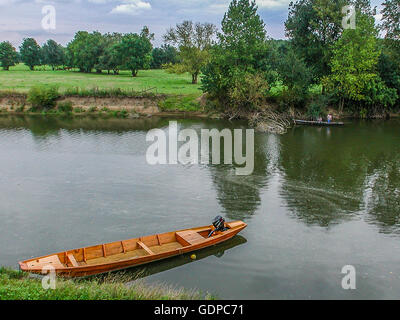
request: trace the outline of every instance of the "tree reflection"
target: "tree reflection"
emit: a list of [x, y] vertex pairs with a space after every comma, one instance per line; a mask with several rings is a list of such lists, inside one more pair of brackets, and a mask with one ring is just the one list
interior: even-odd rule
[[382, 232], [387, 233], [400, 232], [399, 226], [400, 220], [400, 158], [399, 153], [390, 153], [392, 154], [378, 156], [369, 166], [365, 184], [365, 204], [366, 210], [369, 215], [366, 220], [374, 224], [378, 225]]
[[351, 218], [361, 208], [362, 190], [365, 173], [365, 158], [356, 154], [351, 139], [346, 139], [347, 132], [343, 130], [333, 130], [329, 128], [296, 128], [282, 138], [280, 166], [284, 178], [282, 184], [281, 195], [285, 200], [290, 211], [298, 218], [308, 224], [325, 227]]
[[345, 128], [336, 129], [322, 128], [296, 128], [282, 138], [280, 166], [284, 178], [281, 191], [281, 195], [285, 200], [290, 211], [298, 218], [308, 224], [326, 227], [365, 214], [367, 222], [379, 225], [383, 232], [391, 232], [398, 227], [400, 212], [400, 159], [398, 139], [395, 134], [398, 123], [394, 122], [362, 122], [350, 125]]
[[[271, 135], [263, 134], [255, 134], [255, 155], [254, 170], [253, 174], [246, 176], [236, 176], [235, 165], [230, 166], [222, 165], [210, 165], [210, 170], [212, 174], [212, 179], [217, 191], [217, 198], [223, 209], [223, 214], [228, 218], [232, 220], [244, 220], [252, 216], [259, 207], [261, 203], [260, 192], [267, 185], [271, 170], [271, 164], [276, 155], [274, 152], [270, 153], [266, 152], [271, 144], [270, 150], [274, 150], [279, 154], [279, 147], [272, 145], [278, 141], [273, 139]], [[246, 150], [244, 145], [242, 150]]]

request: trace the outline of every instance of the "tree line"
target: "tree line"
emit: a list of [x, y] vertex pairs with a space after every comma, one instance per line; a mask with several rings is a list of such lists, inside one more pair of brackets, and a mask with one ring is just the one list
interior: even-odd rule
[[4, 70], [9, 70], [10, 67], [20, 62], [28, 66], [33, 71], [37, 66], [46, 65], [52, 66], [52, 70], [78, 68], [80, 72], [90, 73], [94, 70], [100, 74], [104, 69], [107, 73], [119, 74], [119, 70], [130, 70], [133, 76], [137, 76], [138, 70], [152, 68], [156, 69], [160, 68], [165, 64], [178, 62], [178, 55], [177, 50], [173, 47], [168, 45], [164, 45], [159, 48], [153, 48], [152, 42], [154, 36], [147, 27], [144, 27], [140, 34], [132, 33], [125, 34], [117, 33], [110, 33], [102, 34], [96, 31], [90, 33], [85, 31], [78, 31], [75, 35], [73, 40], [65, 47], [50, 39], [42, 47], [32, 38], [25, 38], [19, 48], [19, 53], [8, 40], [0, 43], [0, 63]]
[[[227, 110], [233, 115], [244, 112], [264, 110], [271, 100], [277, 101], [282, 111], [291, 111], [305, 108], [310, 118], [318, 118], [327, 114], [327, 107], [334, 107], [340, 111], [347, 110], [364, 117], [386, 114], [399, 106], [400, 88], [400, 0], [385, 0], [382, 6], [382, 23], [378, 25], [375, 20], [377, 9], [371, 6], [370, 0], [299, 0], [290, 3], [288, 18], [284, 25], [288, 41], [272, 40], [268, 37], [264, 22], [258, 14], [255, 1], [241, 0], [233, 0], [222, 21], [221, 29], [210, 53], [210, 59], [203, 69], [202, 87], [216, 103], [217, 107]], [[347, 5], [354, 6], [356, 14], [356, 28], [344, 28], [343, 23], [345, 15], [342, 10]], [[281, 90], [277, 90], [277, 84], [282, 84]], [[384, 37], [379, 36], [381, 31]]]
[[[0, 44], [0, 62], [5, 70], [20, 60], [33, 69], [36, 65], [47, 64], [55, 68], [61, 65], [78, 69], [82, 72], [101, 72], [105, 70], [117, 74], [122, 70], [130, 70], [135, 77], [140, 69], [164, 67], [168, 72], [177, 73], [189, 72], [192, 76], [192, 83], [197, 83], [200, 75], [202, 80], [201, 89], [207, 94], [209, 102], [216, 108], [222, 109], [234, 117], [246, 113], [264, 110], [274, 102], [285, 112], [305, 108], [310, 118], [318, 118], [326, 114], [328, 107], [334, 106], [340, 111], [346, 109], [365, 117], [387, 113], [399, 106], [400, 88], [400, 0], [384, 0], [381, 23], [377, 24], [375, 20], [377, 9], [372, 6], [370, 0], [298, 0], [290, 3], [288, 17], [285, 23], [286, 40], [274, 40], [269, 37], [264, 22], [257, 12], [258, 8], [254, 0], [232, 0], [222, 20], [220, 32], [214, 24], [185, 21], [166, 31], [162, 48], [152, 48], [153, 35], [146, 26], [139, 34], [104, 34], [79, 31], [65, 49], [50, 39], [41, 49], [33, 39], [25, 39], [18, 54], [11, 44], [4, 42]], [[356, 9], [356, 28], [344, 28], [343, 23], [344, 16], [343, 9], [348, 4]]]

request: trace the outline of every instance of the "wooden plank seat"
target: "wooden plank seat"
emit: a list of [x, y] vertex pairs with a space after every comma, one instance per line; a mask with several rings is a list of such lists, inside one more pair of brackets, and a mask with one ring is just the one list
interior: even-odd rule
[[154, 255], [155, 253], [148, 248], [143, 242], [139, 241], [136, 243], [142, 248], [150, 255]]
[[70, 264], [74, 267], [78, 267], [79, 265], [75, 258], [73, 254], [69, 253], [71, 254], [67, 254], [67, 258], [68, 258]]
[[176, 235], [177, 238], [182, 240], [186, 242], [190, 245], [196, 244], [201, 242], [205, 241], [205, 238], [202, 236], [196, 231], [192, 230], [188, 230], [188, 231], [177, 232]]

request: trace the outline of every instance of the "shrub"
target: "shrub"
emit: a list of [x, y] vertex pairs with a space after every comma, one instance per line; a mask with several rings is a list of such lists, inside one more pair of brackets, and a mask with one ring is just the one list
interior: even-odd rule
[[82, 108], [80, 107], [79, 107], [75, 108], [72, 110], [76, 113], [82, 113], [86, 111]]
[[58, 111], [68, 113], [73, 111], [73, 103], [70, 101], [63, 101], [65, 102], [60, 102], [57, 107]]
[[27, 100], [32, 106], [32, 110], [48, 110], [54, 108], [56, 105], [56, 101], [59, 96], [58, 88], [54, 86], [48, 87], [35, 87], [31, 88], [28, 94]]

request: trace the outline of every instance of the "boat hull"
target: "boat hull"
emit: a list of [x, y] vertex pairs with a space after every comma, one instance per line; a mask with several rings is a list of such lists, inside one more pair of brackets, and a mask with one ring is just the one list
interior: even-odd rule
[[[227, 241], [235, 236], [247, 226], [244, 222], [238, 221], [225, 224], [229, 229], [223, 232], [218, 232], [210, 238], [205, 237], [214, 228], [210, 226], [181, 230], [163, 234], [138, 238], [90, 247], [72, 250], [19, 262], [20, 268], [23, 271], [39, 274], [45, 274], [52, 270], [59, 276], [66, 277], [82, 277], [105, 273], [143, 265], [206, 248]], [[131, 254], [136, 254], [141, 255], [128, 258]], [[118, 250], [118, 244], [122, 247]], [[135, 247], [132, 243], [136, 243]]]
[[342, 126], [345, 124], [342, 122], [326, 122], [314, 121], [298, 120], [294, 120], [295, 124], [297, 125], [301, 125], [318, 126]]

